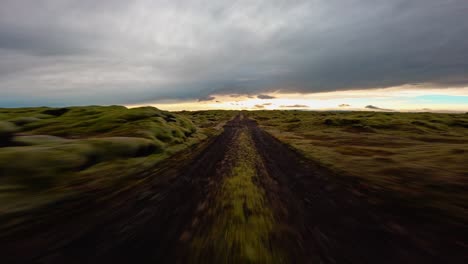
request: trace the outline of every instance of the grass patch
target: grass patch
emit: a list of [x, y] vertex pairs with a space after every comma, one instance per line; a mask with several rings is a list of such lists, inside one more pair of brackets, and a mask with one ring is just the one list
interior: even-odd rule
[[[466, 223], [468, 216], [464, 204], [468, 204], [468, 194], [462, 190], [466, 188], [468, 156], [468, 130], [465, 126], [468, 121], [468, 114], [413, 113], [347, 112], [272, 111], [255, 111], [249, 113], [249, 117], [256, 119], [262, 127], [282, 141], [292, 146], [309, 158], [321, 163], [348, 177], [340, 180], [357, 180], [363, 188], [377, 194], [381, 198], [369, 197], [373, 202], [381, 203], [390, 202], [414, 209], [414, 212], [433, 211], [438, 213], [432, 215], [441, 219]], [[291, 127], [290, 119], [301, 119]]]
[[204, 263], [208, 257], [214, 263], [284, 263], [284, 257], [281, 251], [272, 246], [270, 239], [275, 223], [272, 212], [267, 204], [264, 190], [256, 185], [258, 175], [257, 164], [261, 162], [254, 146], [251, 138], [246, 129], [240, 132], [237, 141], [238, 148], [231, 149], [232, 167], [228, 175], [224, 180], [212, 206], [208, 209], [208, 213], [214, 220], [208, 231], [196, 234], [191, 243], [193, 255], [191, 259], [196, 263]]

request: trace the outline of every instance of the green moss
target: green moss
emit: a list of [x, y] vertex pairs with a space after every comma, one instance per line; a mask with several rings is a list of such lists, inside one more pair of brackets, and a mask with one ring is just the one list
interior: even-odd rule
[[9, 120], [9, 122], [13, 123], [18, 126], [21, 126], [38, 121], [41, 119], [37, 117], [25, 116], [24, 117], [20, 117], [14, 118]]
[[[468, 116], [464, 114], [352, 112], [313, 112], [303, 111], [299, 112], [281, 111], [257, 111], [248, 113], [250, 117], [256, 119], [262, 127], [282, 141], [294, 147], [307, 157], [316, 161], [347, 177], [338, 179], [345, 183], [357, 181], [368, 190], [374, 191], [383, 197], [379, 202], [392, 201], [396, 204], [418, 210], [424, 209], [438, 211], [440, 217], [457, 221], [468, 218], [466, 211], [460, 204], [468, 202], [468, 195], [459, 190], [466, 186], [466, 167], [468, 155], [462, 155], [468, 152], [468, 129], [463, 125], [468, 123]], [[291, 125], [288, 121], [294, 117], [302, 121]], [[437, 188], [428, 188], [428, 186], [437, 186]]]
[[45, 135], [31, 135], [29, 136], [16, 136], [13, 140], [13, 144], [19, 146], [27, 146], [42, 145], [59, 144], [68, 142], [71, 140], [55, 136]]
[[[31, 190], [35, 190], [49, 188], [59, 183], [67, 178], [74, 171], [86, 164], [87, 160], [85, 153], [92, 150], [85, 146], [81, 146], [81, 150], [77, 151], [78, 146], [70, 146], [66, 148], [59, 149], [52, 147], [40, 147], [35, 146], [31, 147], [13, 147], [0, 149], [0, 174], [3, 176], [1, 180], [2, 184], [14, 184], [24, 186]], [[69, 151], [72, 147], [74, 151]]]
[[144, 107], [128, 109], [121, 106], [89, 106], [88, 107], [42, 108], [0, 109], [0, 120], [8, 120], [21, 126], [22, 133], [34, 135], [49, 135], [68, 138], [99, 137], [142, 137], [164, 143], [169, 145], [174, 144], [179, 144], [198, 131], [197, 127], [185, 116], [178, 114], [160, 110], [153, 107]]
[[[198, 115], [192, 112], [174, 113], [163, 111], [153, 107], [144, 107], [128, 109], [122, 106], [86, 106], [82, 107], [50, 108], [46, 107], [30, 108], [0, 108], [0, 139], [3, 143], [0, 149], [0, 211], [18, 210], [38, 205], [37, 201], [50, 201], [81, 190], [74, 187], [85, 184], [99, 187], [110, 186], [129, 179], [134, 175], [139, 175], [155, 166], [159, 161], [198, 143], [206, 138], [220, 133], [223, 122], [231, 118], [235, 112], [208, 112]], [[212, 118], [209, 128], [205, 128], [206, 117]], [[7, 186], [17, 186], [12, 188]]]
[[15, 132], [18, 130], [16, 126], [9, 122], [4, 122], [0, 121], [0, 147], [3, 146], [5, 146], [11, 143], [12, 140]]
[[113, 137], [111, 138], [104, 138], [92, 139], [84, 140], [83, 142], [90, 144], [94, 149], [95, 154], [94, 154], [97, 161], [108, 160], [119, 158], [135, 157], [140, 156], [145, 156], [154, 153], [163, 151], [164, 146], [160, 143], [158, 144], [154, 141], [142, 138], [120, 137]]

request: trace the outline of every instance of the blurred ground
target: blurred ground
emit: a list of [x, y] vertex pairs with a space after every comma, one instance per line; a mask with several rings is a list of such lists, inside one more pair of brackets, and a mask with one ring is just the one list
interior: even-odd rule
[[258, 121], [260, 126], [281, 141], [295, 149], [308, 158], [334, 171], [341, 182], [359, 186], [359, 191], [355, 189], [356, 195], [364, 195], [370, 202], [391, 208], [396, 206], [405, 211], [400, 214], [420, 213], [425, 222], [429, 219], [436, 221], [458, 223], [462, 226], [468, 222], [468, 191], [468, 114], [408, 113], [370, 112], [323, 112], [289, 111], [257, 111], [249, 113], [250, 117]]
[[[446, 181], [436, 182], [447, 194], [440, 201], [426, 195], [428, 206], [421, 206], [418, 199], [412, 202], [409, 190], [415, 187], [397, 180], [411, 174], [376, 174], [363, 165], [375, 166], [385, 149], [354, 144], [380, 141], [382, 148], [403, 142], [414, 149], [420, 147], [412, 137], [445, 138], [444, 144], [459, 144], [445, 147], [464, 150], [465, 117], [461, 115], [432, 117], [446, 120], [436, 132], [417, 123], [421, 116], [387, 116], [383, 113], [351, 113], [369, 116], [359, 118], [334, 113], [270, 112], [244, 112], [220, 129], [223, 123], [234, 116], [233, 112], [214, 111], [169, 113], [152, 108], [130, 110], [119, 108], [119, 115], [138, 110], [138, 121], [131, 130], [146, 136], [123, 138], [129, 134], [93, 132], [82, 138], [66, 135], [41, 135], [44, 131], [22, 127], [11, 120], [18, 117], [10, 114], [4, 124], [5, 144], [0, 150], [8, 160], [13, 154], [4, 151], [45, 154], [34, 149], [22, 150], [34, 146], [45, 147], [51, 139], [54, 143], [47, 150], [64, 152], [58, 156], [83, 154], [75, 149], [61, 149], [71, 144], [83, 144], [100, 153], [111, 147], [110, 152], [91, 165], [55, 172], [54, 177], [62, 177], [64, 171], [71, 171], [70, 180], [50, 185], [39, 185], [24, 181], [38, 190], [9, 190], [18, 197], [25, 196], [31, 201], [55, 189], [60, 193], [74, 193], [49, 199], [45, 202], [24, 207], [20, 210], [5, 210], [0, 217], [0, 249], [6, 263], [327, 263], [466, 263], [465, 223], [462, 215], [453, 216], [453, 212], [463, 212], [461, 202], [453, 197], [465, 197], [463, 176], [465, 164], [449, 164], [446, 174], [431, 174], [426, 183], [441, 177]], [[171, 138], [158, 148], [143, 147], [144, 151], [139, 152], [139, 146], [153, 145], [161, 128], [150, 130], [151, 122], [157, 122], [159, 115], [173, 115], [166, 121], [182, 128], [193, 126], [193, 132], [178, 143]], [[29, 168], [26, 164], [9, 162], [1, 167], [3, 180], [35, 175], [35, 171], [9, 175], [7, 168], [16, 173], [15, 168]], [[359, 176], [326, 163], [334, 156], [334, 164], [343, 163], [363, 172]], [[358, 146], [369, 150], [353, 149], [354, 153], [343, 152], [349, 159], [331, 152]], [[323, 145], [315, 144], [315, 134], [329, 134]], [[46, 163], [40, 161], [35, 165], [53, 169], [63, 161]], [[448, 192], [443, 189], [449, 178], [459, 187]], [[409, 163], [402, 159], [392, 165], [404, 171]], [[440, 206], [452, 205], [455, 211], [431, 210]], [[392, 147], [392, 154], [397, 155], [407, 149]], [[459, 150], [448, 157], [462, 160]], [[197, 134], [202, 136], [192, 144], [182, 143], [193, 139]], [[61, 117], [74, 112], [59, 110]], [[363, 156], [364, 164], [351, 159]], [[83, 171], [89, 171], [88, 178], [80, 178]], [[168, 153], [155, 159], [147, 158], [161, 153]], [[259, 127], [252, 118], [256, 119], [269, 133]], [[19, 141], [40, 143], [17, 145]], [[314, 156], [315, 145], [322, 155]], [[177, 152], [166, 151], [175, 145]], [[448, 127], [447, 132], [440, 132], [444, 125]], [[395, 122], [400, 130], [399, 135], [395, 130]], [[145, 162], [133, 163], [143, 157]], [[18, 154], [18, 160], [27, 154]], [[391, 141], [380, 140], [392, 137]], [[38, 109], [42, 112], [52, 109]]]
[[129, 109], [121, 106], [89, 106], [85, 107], [49, 108], [32, 108], [0, 109], [0, 215], [27, 210], [71, 196], [80, 194], [86, 188], [104, 188], [125, 183], [136, 174], [140, 174], [153, 167], [158, 163], [176, 153], [199, 143], [220, 133], [225, 122], [233, 117], [234, 113], [227, 111], [212, 111], [206, 114], [188, 113], [172, 113], [151, 107], [145, 107]]

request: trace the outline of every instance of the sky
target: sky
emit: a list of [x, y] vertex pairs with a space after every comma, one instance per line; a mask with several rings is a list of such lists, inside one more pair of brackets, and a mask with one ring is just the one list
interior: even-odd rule
[[464, 0], [207, 0], [196, 1], [176, 0], [0, 0], [0, 107], [85, 105], [98, 104], [119, 104], [130, 106], [150, 105], [169, 110], [230, 109], [311, 109], [425, 111], [468, 111], [468, 7], [468, 2]]

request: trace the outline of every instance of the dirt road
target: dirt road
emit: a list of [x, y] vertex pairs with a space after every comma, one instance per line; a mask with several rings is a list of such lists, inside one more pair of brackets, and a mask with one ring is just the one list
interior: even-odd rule
[[[240, 115], [226, 124], [223, 134], [201, 146], [173, 157], [140, 177], [134, 184], [118, 190], [90, 190], [84, 194], [27, 214], [2, 217], [0, 221], [10, 224], [10, 228], [1, 232], [0, 239], [1, 263], [462, 263], [461, 256], [454, 254], [445, 254], [419, 242], [398, 223], [332, 181], [330, 171], [307, 160], [260, 129], [255, 122]], [[15, 219], [27, 219], [19, 222]]]

